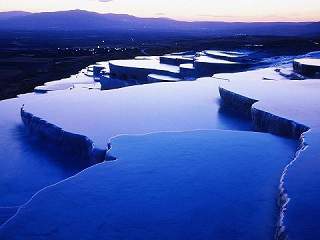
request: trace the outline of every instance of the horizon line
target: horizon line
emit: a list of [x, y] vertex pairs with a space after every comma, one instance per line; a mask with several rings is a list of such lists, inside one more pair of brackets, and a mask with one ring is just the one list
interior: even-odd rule
[[188, 22], [192, 23], [201, 22], [214, 22], [235, 23], [315, 23], [320, 22], [320, 19], [314, 20], [316, 19], [298, 20], [195, 20], [197, 19], [192, 20], [182, 19], [166, 16], [156, 16], [144, 17], [132, 14], [124, 13], [119, 13], [107, 12], [103, 13], [101, 12], [91, 11], [83, 9], [67, 9], [69, 10], [47, 11], [29, 11], [17, 10], [1, 11], [0, 9], [0, 14], [3, 13], [12, 13], [17, 12], [33, 14], [49, 13], [70, 12], [75, 11], [93, 13], [101, 15], [113, 14], [114, 15], [125, 15], [143, 19], [166, 19], [174, 21], [183, 22]]

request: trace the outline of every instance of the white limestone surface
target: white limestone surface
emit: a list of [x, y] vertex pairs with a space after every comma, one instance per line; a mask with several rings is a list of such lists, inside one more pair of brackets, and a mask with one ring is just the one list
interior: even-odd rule
[[299, 59], [293, 60], [296, 62], [303, 65], [313, 66], [318, 67], [320, 68], [320, 59], [312, 58], [301, 58], [303, 59]]
[[112, 139], [110, 155], [117, 157], [117, 160], [96, 165], [67, 180], [43, 190], [34, 196], [29, 202], [19, 209], [18, 213], [0, 228], [0, 236], [1, 240], [14, 239], [125, 239], [188, 239], [192, 240], [215, 239], [274, 239], [274, 225], [277, 214], [275, 199], [277, 192], [277, 184], [284, 167], [291, 159], [296, 142], [263, 133], [228, 131], [193, 131], [181, 133], [160, 133], [138, 136], [120, 136]]
[[204, 51], [206, 55], [213, 57], [224, 57], [232, 59], [234, 59], [245, 56], [245, 54], [238, 52], [229, 52], [213, 50], [208, 50]]
[[157, 60], [138, 60], [134, 59], [136, 60], [114, 60], [110, 61], [110, 65], [112, 66], [116, 66], [126, 68], [130, 68], [158, 70], [170, 72], [175, 73], [179, 73], [179, 68], [176, 66], [166, 64], [162, 64]]
[[238, 81], [248, 81], [246, 80], [253, 81], [262, 81], [274, 80], [272, 81], [288, 80], [287, 76], [283, 76], [285, 75], [281, 74], [281, 71], [291, 69], [293, 68], [288, 66], [284, 65], [286, 66], [276, 67], [264, 68], [260, 69], [242, 72], [234, 73], [222, 73], [214, 74], [213, 78], [220, 80], [224, 80], [229, 82]]
[[180, 64], [187, 63], [193, 63], [193, 57], [188, 57], [176, 55], [165, 55], [160, 57], [160, 63], [174, 65], [179, 66]]
[[[240, 81], [235, 77], [233, 78], [238, 80], [221, 81], [220, 86], [220, 92], [224, 102], [240, 111], [250, 110], [254, 124], [257, 130], [269, 132], [284, 135], [291, 137], [300, 138], [300, 147], [291, 163], [287, 165], [280, 180], [279, 191], [279, 209], [280, 209], [276, 239], [316, 239], [320, 238], [319, 224], [320, 212], [319, 202], [320, 200], [319, 188], [320, 176], [319, 171], [320, 153], [319, 149], [320, 139], [320, 97], [319, 93], [320, 89], [320, 83], [318, 79], [312, 80], [280, 81], [282, 80], [256, 81]], [[243, 79], [247, 74], [242, 73], [242, 76], [237, 76]], [[227, 79], [227, 76], [220, 75], [221, 79]]]
[[243, 96], [259, 101], [253, 105], [253, 108], [270, 113], [276, 116], [293, 121], [315, 129], [320, 128], [320, 123], [319, 119], [320, 113], [320, 97], [319, 93], [320, 89], [320, 82], [317, 80], [307, 80], [299, 81], [301, 80], [283, 81], [251, 81], [233, 81], [229, 82], [225, 81], [221, 81], [220, 88], [239, 95]]
[[96, 147], [106, 149], [108, 139], [121, 134], [142, 134], [151, 132], [168, 131], [182, 131], [200, 129], [244, 129], [249, 130], [251, 127], [250, 123], [239, 119], [235, 119], [228, 115], [221, 113], [219, 99], [218, 82], [211, 78], [204, 78], [196, 81], [189, 82], [167, 83], [159, 83], [129, 87], [107, 91], [90, 91], [78, 89], [61, 93], [55, 92], [49, 95], [45, 95], [41, 96], [40, 104], [26, 104], [24, 108], [25, 112], [33, 115], [68, 132], [86, 136], [94, 142]]
[[83, 70], [78, 73], [79, 74], [73, 75], [71, 77], [55, 81], [48, 82], [43, 85], [44, 86], [39, 86], [34, 89], [35, 92], [41, 93], [45, 93], [51, 91], [63, 90], [71, 88], [73, 88], [75, 84], [94, 84], [95, 82], [93, 77], [92, 76], [88, 76], [85, 74], [85, 70]]
[[206, 56], [199, 56], [201, 57], [197, 57], [195, 61], [201, 63], [206, 63], [211, 64], [209, 63], [216, 64], [239, 64], [239, 63], [231, 61], [215, 58], [210, 57]]
[[149, 74], [148, 76], [148, 80], [151, 82], [177, 82], [182, 80], [179, 78], [174, 77], [165, 75], [155, 74]]
[[0, 169], [0, 224], [3, 211], [7, 211], [8, 208], [18, 206], [24, 203], [34, 194], [42, 188], [60, 181], [78, 172], [89, 165], [85, 162], [81, 162], [79, 158], [61, 151], [61, 149], [54, 148], [50, 143], [35, 139], [33, 135], [28, 133], [23, 125], [20, 114], [20, 108], [25, 104], [41, 104], [41, 95], [31, 93], [22, 95], [17, 98], [0, 101]]

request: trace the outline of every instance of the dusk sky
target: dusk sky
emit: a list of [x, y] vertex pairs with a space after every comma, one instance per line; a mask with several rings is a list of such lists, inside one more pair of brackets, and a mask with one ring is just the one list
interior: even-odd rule
[[40, 0], [0, 0], [0, 11], [8, 11], [17, 10], [35, 12], [51, 11], [79, 9], [104, 13], [123, 13], [143, 17], [168, 17], [180, 20], [210, 20], [233, 21], [320, 21], [320, 1], [318, 0], [231, 0], [151, 0]]

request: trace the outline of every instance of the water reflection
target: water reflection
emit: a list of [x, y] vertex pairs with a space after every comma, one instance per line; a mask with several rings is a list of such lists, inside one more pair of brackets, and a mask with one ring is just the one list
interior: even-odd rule
[[88, 167], [88, 163], [84, 161], [79, 161], [77, 157], [67, 152], [63, 151], [56, 146], [52, 145], [37, 138], [30, 136], [22, 124], [18, 124], [11, 128], [1, 127], [2, 137], [0, 141], [1, 146], [7, 146], [0, 148], [0, 162], [1, 166], [0, 171], [1, 180], [0, 189], [0, 207], [20, 205], [27, 201], [34, 193], [47, 186], [53, 184], [71, 176]]
[[219, 106], [217, 117], [218, 117], [219, 121], [223, 122], [229, 129], [234, 129], [235, 127], [233, 126], [237, 126], [237, 130], [242, 131], [253, 131], [252, 121], [251, 120], [251, 116], [244, 114], [240, 111], [236, 111], [236, 110], [229, 107], [222, 103], [224, 102], [219, 98], [220, 99], [216, 99], [217, 103]]

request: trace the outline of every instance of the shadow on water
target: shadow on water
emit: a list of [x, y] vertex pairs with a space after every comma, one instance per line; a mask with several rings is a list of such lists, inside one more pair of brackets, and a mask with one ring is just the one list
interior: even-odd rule
[[0, 204], [0, 225], [14, 215], [19, 206], [26, 202], [37, 192], [46, 187], [61, 181], [74, 175], [86, 168], [90, 166], [89, 161], [81, 160], [74, 154], [69, 153], [62, 150], [57, 146], [48, 143], [36, 137], [31, 136], [22, 124], [11, 127], [2, 127], [1, 130], [2, 135], [0, 140], [1, 144], [0, 153]]
[[22, 125], [18, 125], [14, 131], [14, 135], [17, 140], [21, 142], [22, 147], [24, 151], [32, 152], [36, 155], [41, 156], [41, 159], [46, 159], [48, 164], [55, 167], [60, 169], [67, 174], [72, 175], [90, 166], [89, 162], [84, 159], [80, 159], [75, 155], [67, 151], [63, 150], [58, 146], [46, 141], [42, 141], [42, 139], [36, 136], [30, 134], [26, 128]]
[[241, 131], [254, 131], [253, 128], [252, 124], [251, 117], [245, 114], [242, 114], [241, 111], [236, 111], [236, 110], [225, 105], [221, 99], [217, 99], [217, 102], [220, 106], [218, 112], [218, 116], [219, 120], [225, 124], [228, 130], [229, 129]]

